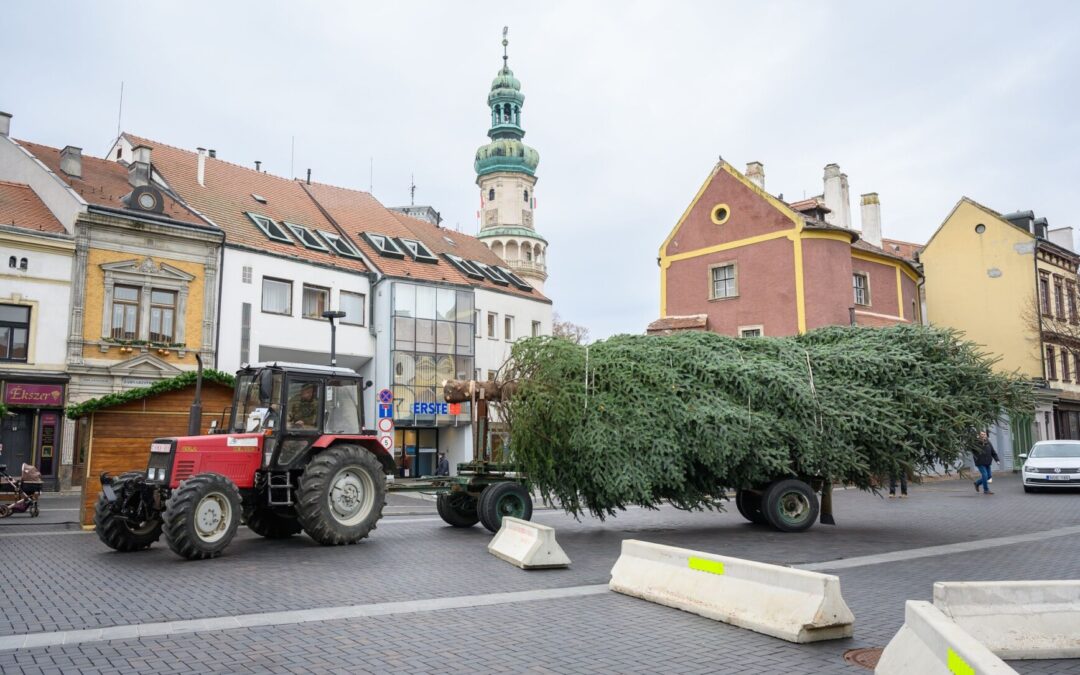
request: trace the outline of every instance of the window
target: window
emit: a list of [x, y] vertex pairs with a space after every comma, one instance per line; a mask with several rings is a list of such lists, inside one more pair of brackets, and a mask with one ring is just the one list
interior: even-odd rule
[[507, 341], [512, 341], [514, 338], [514, 318], [511, 316], [504, 316], [504, 339]]
[[351, 242], [343, 237], [320, 230], [319, 233], [322, 237], [333, 250], [340, 255], [353, 258], [360, 258], [360, 255]]
[[494, 200], [495, 198], [495, 192], [494, 188], [490, 188], [488, 192], [488, 200], [489, 202]]
[[249, 303], [242, 303], [241, 341], [240, 348], [240, 363], [245, 364], [249, 363], [250, 353], [251, 320], [252, 310], [252, 305]]
[[0, 361], [26, 361], [28, 357], [28, 340], [30, 317], [30, 307], [24, 306], [0, 304]]
[[242, 266], [242, 283], [248, 284], [252, 283], [252, 266]]
[[16, 256], [10, 256], [9, 259], [9, 267], [12, 268], [16, 268], [17, 266], [17, 260]]
[[260, 195], [255, 193], [251, 193], [251, 197], [256, 201], [262, 204], [267, 204], [267, 199]]
[[22, 271], [28, 271], [28, 259], [24, 257], [20, 258], [19, 265], [19, 269]]
[[1048, 276], [1040, 275], [1039, 284], [1041, 308], [1042, 314], [1049, 315], [1050, 311], [1050, 303], [1049, 280]]
[[303, 288], [302, 305], [302, 316], [305, 318], [322, 319], [322, 312], [329, 310], [329, 289], [304, 284]]
[[498, 314], [490, 311], [487, 316], [487, 327], [488, 337], [492, 339], [497, 339], [497, 324]]
[[1060, 278], [1055, 278], [1054, 291], [1055, 310], [1057, 318], [1061, 319], [1065, 319], [1065, 311], [1063, 285]]
[[1046, 363], [1047, 371], [1046, 375], [1048, 380], [1057, 380], [1056, 354], [1053, 346], [1047, 346], [1046, 351]]
[[482, 337], [481, 318], [481, 310], [475, 310], [474, 313], [475, 337]]
[[128, 340], [135, 340], [138, 336], [138, 322], [141, 293], [140, 288], [116, 285], [113, 290], [111, 337], [115, 339]]
[[1062, 381], [1067, 382], [1071, 380], [1070, 363], [1070, 351], [1062, 347], [1061, 353], [1062, 363]]
[[392, 238], [383, 235], [367, 233], [362, 234], [372, 247], [382, 256], [387, 257], [404, 258], [405, 254]]
[[442, 254], [458, 269], [470, 278], [481, 280], [486, 277], [475, 264], [460, 257], [447, 253]]
[[490, 381], [495, 381], [497, 376], [497, 371], [493, 370], [487, 370], [487, 380]]
[[169, 291], [151, 290], [151, 296], [149, 338], [151, 342], [172, 343], [175, 339], [176, 293]]
[[[531, 290], [531, 286], [517, 275], [511, 271], [503, 267], [496, 267], [497, 270], [516, 287], [522, 290]], [[527, 257], [531, 257], [531, 248], [526, 245], [524, 249], [527, 253]]]
[[272, 220], [264, 216], [248, 212], [247, 215], [259, 228], [266, 236], [272, 240], [290, 244], [294, 243], [288, 237], [280, 226]]
[[418, 241], [404, 238], [399, 238], [398, 240], [408, 252], [411, 257], [419, 262], [432, 263], [437, 263], [438, 259], [424, 244]]
[[736, 269], [735, 263], [727, 263], [710, 268], [711, 292], [711, 299], [716, 299], [734, 297], [738, 296]]
[[285, 221], [282, 222], [306, 248], [322, 251], [328, 251], [328, 247], [316, 237], [314, 231], [307, 227]]
[[711, 218], [714, 223], [719, 225], [725, 223], [731, 215], [728, 206], [725, 204], [718, 204], [713, 209], [711, 213]]
[[524, 200], [527, 204], [529, 200], [529, 192], [526, 188], [524, 191]]
[[318, 382], [292, 379], [289, 383], [286, 411], [286, 424], [288, 429], [297, 430], [315, 431], [319, 429], [320, 411], [320, 398], [321, 388]]
[[267, 313], [287, 315], [291, 316], [292, 282], [264, 277], [263, 280], [262, 311]]
[[542, 326], [541, 322], [537, 321], [532, 321], [531, 334], [534, 338], [541, 335]]
[[477, 261], [471, 261], [476, 268], [480, 270], [483, 274], [495, 284], [504, 286], [509, 285], [508, 279], [496, 268]]
[[853, 273], [854, 304], [866, 306], [870, 305], [870, 293], [868, 277], [865, 273]]
[[360, 326], [365, 325], [365, 312], [366, 298], [364, 294], [357, 293], [346, 291], [340, 291], [340, 308], [346, 315], [341, 320], [342, 323]]
[[1077, 299], [1077, 291], [1075, 283], [1071, 281], [1066, 283], [1066, 287], [1068, 298], [1069, 321], [1074, 324], [1078, 322]]
[[741, 338], [760, 337], [763, 335], [763, 328], [760, 326], [753, 326], [749, 327], [739, 327], [739, 335]]

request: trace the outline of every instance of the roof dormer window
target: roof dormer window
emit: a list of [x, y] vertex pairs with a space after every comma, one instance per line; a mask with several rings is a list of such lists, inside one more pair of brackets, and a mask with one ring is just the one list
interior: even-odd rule
[[474, 279], [481, 280], [485, 278], [484, 273], [479, 270], [473, 263], [458, 256], [447, 253], [443, 253], [444, 257], [451, 262], [454, 266], [468, 277]]
[[307, 227], [286, 221], [282, 221], [283, 223], [304, 246], [310, 249], [322, 251], [328, 251], [327, 246], [320, 241], [315, 235], [314, 231]]
[[364, 232], [363, 236], [376, 251], [381, 255], [385, 257], [400, 258], [404, 258], [405, 254], [392, 238], [384, 235], [374, 234]]
[[350, 241], [338, 235], [319, 230], [319, 233], [333, 251], [343, 256], [353, 258], [361, 258], [360, 254]]
[[496, 284], [504, 286], [509, 285], [509, 280], [496, 268], [477, 261], [471, 261], [483, 274], [483, 275]]
[[505, 267], [497, 267], [496, 269], [515, 286], [521, 290], [527, 291], [532, 290], [532, 287], [520, 277]]
[[407, 251], [412, 258], [417, 261], [426, 263], [437, 264], [438, 260], [436, 256], [422, 243], [416, 240], [401, 238], [397, 239]]
[[289, 244], [293, 244], [285, 232], [276, 222], [269, 218], [249, 212], [245, 213], [259, 228], [269, 239]]

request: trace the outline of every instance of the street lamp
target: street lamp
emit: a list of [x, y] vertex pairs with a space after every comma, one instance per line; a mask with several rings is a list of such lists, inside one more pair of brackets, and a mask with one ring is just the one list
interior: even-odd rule
[[322, 312], [321, 316], [329, 320], [331, 328], [331, 366], [336, 368], [336, 328], [335, 319], [345, 318], [346, 314], [344, 311], [336, 311], [328, 310]]

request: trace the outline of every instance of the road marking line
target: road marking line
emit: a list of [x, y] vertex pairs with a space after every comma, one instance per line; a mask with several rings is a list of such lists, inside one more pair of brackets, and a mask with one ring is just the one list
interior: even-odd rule
[[1080, 526], [1067, 527], [996, 538], [983, 539], [965, 542], [897, 551], [894, 552], [792, 566], [798, 569], [814, 571], [842, 569], [903, 561], [927, 557], [940, 556], [1045, 540], [1073, 534], [1080, 534]]
[[211, 631], [257, 626], [284, 625], [345, 619], [372, 617], [535, 601], [581, 597], [604, 594], [609, 592], [607, 584], [599, 584], [560, 588], [417, 600], [272, 612], [188, 620], [128, 625], [92, 629], [28, 634], [0, 637], [0, 651], [104, 641]]

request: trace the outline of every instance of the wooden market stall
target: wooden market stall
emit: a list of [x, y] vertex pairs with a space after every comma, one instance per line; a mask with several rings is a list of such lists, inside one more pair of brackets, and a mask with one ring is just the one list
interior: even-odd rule
[[[69, 407], [67, 417], [79, 421], [80, 437], [78, 443], [86, 448], [85, 474], [79, 520], [84, 528], [93, 528], [94, 506], [100, 490], [100, 474], [106, 471], [113, 475], [129, 471], [144, 470], [148, 463], [150, 443], [156, 438], [187, 435], [189, 410], [194, 397], [196, 376], [193, 371], [159, 382], [151, 386], [108, 395]], [[209, 369], [203, 373], [202, 400], [202, 432], [206, 433], [212, 420], [219, 420], [223, 411], [232, 404], [232, 376]]]

